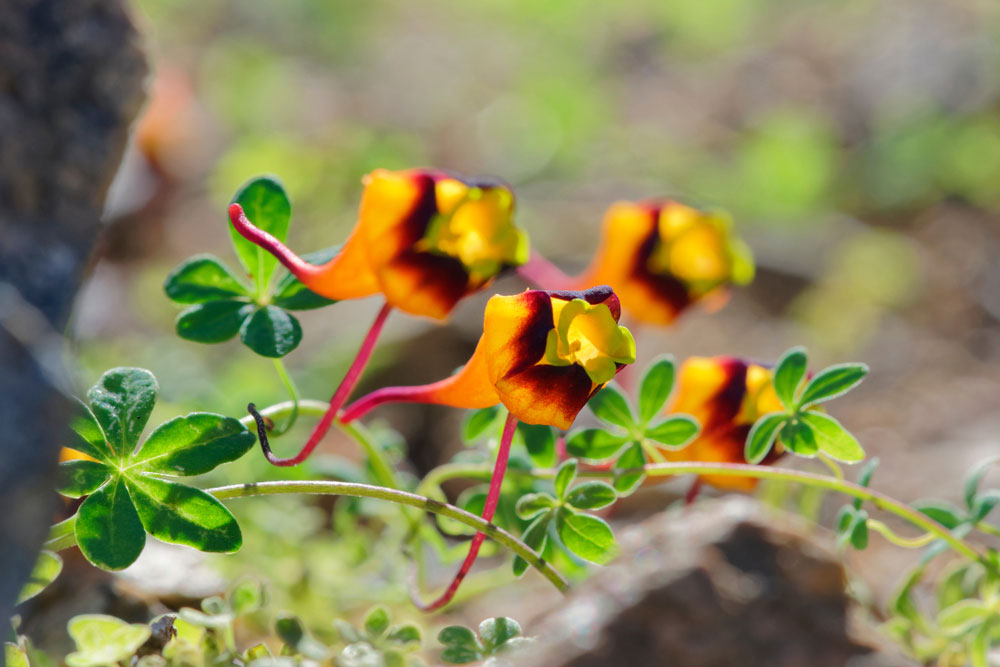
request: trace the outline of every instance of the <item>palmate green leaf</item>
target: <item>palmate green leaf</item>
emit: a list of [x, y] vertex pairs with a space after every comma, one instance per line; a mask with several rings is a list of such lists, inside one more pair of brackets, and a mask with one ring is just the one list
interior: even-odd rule
[[508, 617], [494, 617], [482, 621], [478, 627], [478, 631], [482, 646], [489, 653], [495, 653], [503, 647], [506, 643], [522, 634], [521, 626], [513, 619]]
[[219, 300], [195, 305], [185, 309], [179, 314], [175, 323], [176, 333], [183, 339], [201, 343], [212, 344], [227, 341], [239, 333], [244, 323], [255, 311], [255, 305], [241, 300]]
[[[337, 302], [315, 293], [288, 271], [275, 286], [272, 303], [279, 307], [292, 310], [309, 310], [331, 305]], [[322, 265], [329, 261], [338, 254], [342, 246], [339, 245], [302, 256], [303, 261], [315, 265]]]
[[238, 524], [229, 510], [212, 496], [198, 489], [141, 475], [126, 479], [126, 483], [142, 525], [149, 534], [163, 541], [194, 547], [202, 551], [229, 553], [238, 550], [242, 544], [242, 535]]
[[610, 458], [619, 452], [630, 437], [609, 432], [603, 429], [593, 428], [577, 429], [568, 435], [566, 442], [567, 452], [571, 455], [593, 461], [600, 461]]
[[496, 422], [500, 414], [501, 408], [497, 405], [471, 411], [463, 424], [462, 439], [466, 442], [470, 443], [474, 442], [492, 425]]
[[546, 493], [530, 493], [522, 496], [518, 499], [515, 508], [517, 516], [523, 520], [527, 520], [531, 519], [555, 506], [556, 502], [552, 496]]
[[786, 409], [791, 410], [796, 406], [795, 396], [798, 389], [801, 384], [806, 372], [807, 362], [807, 357], [805, 349], [801, 347], [794, 347], [785, 352], [775, 368], [773, 381], [776, 394]]
[[845, 463], [855, 463], [863, 460], [865, 456], [864, 452], [856, 438], [835, 419], [828, 415], [816, 412], [805, 412], [800, 415], [800, 419], [811, 428], [819, 450], [832, 458]]
[[152, 373], [145, 369], [119, 367], [106, 371], [88, 393], [90, 407], [102, 430], [113, 456], [120, 460], [131, 452], [145, 427], [156, 400], [158, 385]]
[[615, 477], [612, 485], [621, 497], [630, 494], [646, 477], [645, 472], [627, 473], [620, 473], [619, 471], [642, 467], [647, 463], [644, 451], [640, 443], [634, 441], [622, 454], [614, 464]]
[[19, 593], [16, 604], [20, 604], [38, 595], [56, 579], [62, 570], [63, 562], [59, 555], [50, 551], [42, 550], [27, 581]]
[[557, 462], [556, 445], [557, 436], [554, 429], [547, 425], [534, 425], [519, 421], [516, 433], [520, 435], [527, 450], [533, 464], [540, 467], [551, 467]]
[[[291, 217], [291, 204], [280, 181], [273, 176], [262, 176], [250, 180], [238, 190], [232, 201], [241, 205], [247, 217], [251, 223], [282, 241], [286, 240]], [[277, 264], [277, 260], [268, 252], [241, 236], [237, 230], [226, 220], [237, 255], [246, 270], [254, 278], [257, 285], [267, 286]]]
[[626, 396], [614, 382], [610, 382], [594, 396], [588, 402], [589, 407], [596, 417], [606, 422], [629, 429], [634, 425], [634, 418]]
[[193, 413], [171, 419], [155, 429], [129, 461], [129, 473], [150, 472], [177, 475], [197, 475], [205, 473], [224, 463], [236, 460], [245, 454], [257, 442], [254, 436], [239, 420], [210, 413]]
[[79, 509], [75, 526], [75, 534], [79, 548], [88, 561], [104, 570], [121, 570], [134, 562], [145, 546], [146, 535], [138, 514], [121, 477], [116, 477], [86, 498]]
[[164, 289], [168, 297], [177, 303], [192, 304], [243, 297], [249, 298], [252, 292], [215, 256], [208, 254], [201, 254], [189, 258], [171, 272], [165, 280]]
[[640, 383], [638, 402], [639, 418], [643, 424], [648, 423], [661, 412], [672, 390], [675, 377], [675, 363], [673, 357], [669, 355], [663, 355], [654, 360], [647, 368]]
[[592, 481], [583, 483], [572, 489], [566, 497], [566, 502], [575, 509], [584, 510], [597, 510], [613, 504], [617, 499], [617, 493], [611, 485], [598, 481]]
[[576, 477], [578, 465], [576, 459], [568, 459], [559, 466], [554, 481], [555, 494], [557, 498], [564, 498], [569, 488], [573, 483]]
[[483, 648], [475, 634], [471, 629], [464, 626], [455, 625], [446, 627], [439, 632], [438, 641], [446, 647], [441, 656], [442, 661], [451, 664], [465, 664], [479, 661], [483, 659]]
[[667, 447], [678, 449], [683, 447], [692, 441], [697, 435], [700, 429], [699, 423], [692, 417], [685, 415], [675, 415], [667, 418], [646, 429], [645, 436]]
[[[522, 535], [522, 541], [529, 547], [537, 553], [542, 553], [547, 543], [548, 529], [552, 519], [552, 513], [538, 515], [524, 531]], [[528, 563], [519, 556], [515, 556], [513, 560], [513, 573], [517, 578], [524, 574], [528, 567]]]
[[113, 455], [99, 424], [88, 406], [78, 399], [74, 398], [74, 415], [71, 419], [69, 424], [73, 437], [66, 447], [85, 454], [100, 461], [113, 461]]
[[241, 339], [245, 345], [258, 354], [265, 357], [276, 358], [282, 357], [296, 348], [300, 342], [302, 337], [301, 327], [297, 319], [285, 311], [275, 306], [269, 305], [259, 309], [243, 322], [240, 332]]
[[750, 463], [756, 464], [761, 462], [767, 455], [773, 446], [779, 430], [785, 423], [787, 419], [787, 414], [779, 412], [764, 414], [755, 422], [748, 435], [744, 452], [745, 459]]
[[94, 614], [76, 616], [68, 622], [68, 632], [75, 642], [77, 650], [66, 657], [67, 667], [104, 667], [129, 660], [151, 635], [151, 628], [144, 624], [130, 624], [112, 616]]
[[616, 545], [613, 533], [607, 523], [597, 517], [573, 512], [564, 508], [557, 513], [556, 520], [556, 529], [562, 543], [573, 553], [583, 559], [598, 564], [605, 564], [615, 557]]
[[844, 394], [856, 387], [862, 381], [869, 371], [869, 367], [861, 363], [846, 363], [828, 367], [817, 374], [808, 382], [799, 401], [803, 409], [811, 405], [831, 400]]
[[113, 472], [111, 468], [104, 464], [94, 461], [78, 459], [59, 462], [56, 492], [70, 498], [78, 498], [92, 493], [109, 479]]

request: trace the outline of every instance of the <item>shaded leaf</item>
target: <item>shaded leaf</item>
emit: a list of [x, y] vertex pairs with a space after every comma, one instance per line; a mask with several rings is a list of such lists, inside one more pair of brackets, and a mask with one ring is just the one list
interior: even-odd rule
[[[310, 289], [290, 272], [286, 272], [275, 287], [272, 303], [279, 307], [292, 310], [310, 310], [334, 304], [338, 301], [321, 296]], [[302, 256], [303, 260], [314, 265], [321, 265], [331, 260], [340, 250], [342, 246], [339, 245]]]
[[913, 507], [919, 511], [950, 530], [955, 528], [965, 520], [960, 509], [949, 503], [944, 501], [928, 500], [921, 500], [913, 503]]
[[981, 494], [977, 497], [970, 513], [971, 519], [974, 523], [983, 520], [1000, 502], [1000, 491], [992, 490]]
[[86, 497], [79, 509], [75, 529], [75, 534], [79, 548], [88, 561], [100, 568], [108, 570], [120, 570], [133, 563], [145, 547], [146, 536], [138, 515], [121, 478], [117, 477]]
[[566, 438], [566, 447], [569, 454], [590, 460], [597, 461], [607, 459], [615, 455], [629, 440], [628, 436], [611, 433], [603, 429], [593, 428], [575, 430]]
[[256, 439], [241, 422], [232, 418], [210, 413], [192, 413], [185, 416], [174, 418], [162, 424], [151, 433], [130, 461], [129, 472], [151, 472], [178, 475], [198, 475], [209, 471], [221, 464], [238, 459], [254, 446]]
[[240, 332], [241, 339], [245, 345], [258, 354], [265, 357], [276, 358], [286, 355], [297, 347], [302, 337], [302, 330], [297, 319], [280, 308], [270, 305], [259, 309], [243, 322]]
[[126, 479], [128, 488], [142, 524], [149, 533], [162, 541], [190, 546], [206, 552], [233, 552], [239, 549], [242, 543], [241, 531], [231, 512], [215, 498], [196, 488], [143, 476]]
[[639, 442], [633, 442], [616, 461], [613, 468], [615, 475], [612, 485], [621, 497], [632, 492], [646, 477], [645, 472], [623, 473], [618, 471], [644, 467], [646, 461], [645, 454]]
[[475, 442], [490, 426], [496, 422], [500, 412], [500, 406], [497, 405], [471, 411], [463, 425], [462, 436], [463, 440], [467, 442]]
[[130, 453], [137, 442], [148, 420], [158, 394], [158, 385], [152, 373], [145, 369], [120, 367], [107, 370], [88, 392], [88, 401], [114, 456], [120, 459]]
[[481, 660], [483, 656], [483, 649], [473, 631], [467, 627], [455, 625], [444, 628], [438, 633], [438, 641], [446, 647], [441, 656], [443, 661], [453, 664], [464, 664]]
[[[248, 219], [251, 223], [282, 241], [286, 241], [291, 215], [291, 204], [280, 181], [272, 176], [262, 176], [250, 180], [241, 187], [233, 198], [233, 202], [241, 205]], [[227, 224], [237, 254], [246, 271], [253, 276], [257, 285], [267, 285], [276, 267], [277, 261], [271, 254], [240, 235], [227, 219]]]
[[255, 306], [244, 301], [234, 300], [220, 300], [192, 306], [180, 312], [175, 323], [175, 331], [181, 338], [195, 342], [210, 344], [223, 342], [232, 338], [239, 332], [245, 320], [254, 312]]
[[212, 255], [204, 254], [189, 258], [171, 272], [165, 280], [164, 289], [168, 297], [177, 303], [190, 304], [203, 303], [216, 300], [250, 296], [250, 290], [242, 284], [240, 280], [229, 271], [218, 258]]
[[517, 426], [517, 432], [521, 434], [526, 448], [533, 464], [542, 467], [550, 467], [556, 463], [556, 434], [554, 429], [547, 425], [535, 425], [519, 422]]
[[663, 355], [654, 360], [647, 368], [639, 385], [638, 406], [641, 423], [648, 423], [661, 412], [672, 390], [675, 377], [675, 365], [672, 355]]
[[21, 589], [15, 604], [20, 604], [36, 596], [52, 583], [59, 575], [63, 566], [63, 561], [59, 555], [50, 551], [42, 550], [27, 581]]
[[831, 366], [826, 368], [814, 376], [806, 385], [799, 402], [802, 407], [830, 400], [846, 393], [858, 385], [862, 381], [869, 371], [869, 367], [861, 363], [846, 363]]
[[832, 458], [845, 463], [852, 463], [862, 461], [866, 455], [856, 438], [835, 419], [828, 415], [816, 412], [805, 412], [800, 415], [801, 420], [810, 426], [819, 449]]
[[59, 462], [57, 485], [57, 491], [64, 496], [71, 498], [78, 498], [92, 493], [108, 480], [112, 473], [111, 468], [104, 464], [94, 461], [78, 459]]
[[744, 452], [745, 459], [750, 463], [760, 463], [767, 455], [773, 446], [779, 430], [786, 422], [788, 416], [784, 413], [774, 412], [762, 416], [755, 422], [748, 435]]
[[518, 500], [515, 508], [518, 517], [524, 520], [528, 520], [535, 517], [539, 514], [552, 508], [556, 503], [555, 499], [550, 495], [545, 493], [531, 493], [521, 496]]
[[805, 349], [801, 347], [795, 347], [788, 350], [782, 357], [775, 368], [773, 382], [776, 394], [786, 409], [791, 410], [796, 406], [795, 396], [798, 389], [801, 384], [806, 372], [807, 362], [807, 357]]
[[590, 515], [576, 513], [564, 508], [556, 515], [556, 527], [560, 539], [567, 548], [576, 555], [585, 560], [599, 564], [604, 564], [610, 561], [615, 555], [616, 544], [613, 533], [607, 523], [600, 519]]
[[[548, 529], [552, 518], [551, 514], [544, 514], [537, 517], [525, 530], [522, 535], [522, 541], [529, 547], [537, 553], [541, 553], [544, 549], [547, 541]], [[513, 574], [517, 577], [521, 576], [527, 569], [530, 564], [519, 556], [515, 556], [513, 562]]]
[[482, 645], [487, 652], [494, 653], [510, 640], [522, 635], [521, 626], [513, 619], [508, 617], [494, 617], [482, 621], [478, 628], [479, 635]]
[[617, 499], [617, 493], [611, 485], [598, 481], [592, 481], [583, 483], [572, 489], [566, 497], [566, 502], [574, 508], [582, 510], [597, 510], [613, 504]]
[[74, 435], [66, 447], [85, 454], [100, 461], [112, 461], [114, 457], [102, 430], [95, 417], [88, 406], [78, 399], [73, 398], [74, 406], [74, 414], [70, 421], [70, 428]]
[[419, 645], [422, 641], [422, 633], [419, 627], [413, 624], [406, 624], [404, 625], [395, 627], [391, 629], [386, 636], [386, 641], [403, 646]]
[[678, 415], [667, 418], [648, 428], [645, 432], [645, 436], [669, 448], [681, 448], [693, 440], [700, 430], [700, 424], [693, 418], [686, 415]]
[[626, 397], [615, 382], [609, 383], [589, 400], [588, 405], [595, 416], [604, 421], [628, 429], [634, 425], [634, 419]]

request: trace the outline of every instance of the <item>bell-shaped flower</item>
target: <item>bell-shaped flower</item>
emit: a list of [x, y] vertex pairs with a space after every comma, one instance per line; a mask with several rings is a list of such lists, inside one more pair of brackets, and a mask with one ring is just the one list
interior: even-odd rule
[[254, 226], [237, 203], [230, 206], [230, 220], [241, 235], [272, 253], [292, 273], [316, 294], [339, 301], [383, 293], [387, 304], [409, 313], [443, 320], [460, 299], [488, 285], [504, 269], [525, 263], [528, 255], [528, 236], [513, 223], [514, 197], [509, 187], [499, 181], [482, 178], [466, 178], [431, 169], [392, 171], [379, 169], [366, 176], [357, 223], [338, 255], [318, 267], [303, 261], [274, 237]]
[[639, 202], [618, 202], [609, 208], [604, 218], [601, 242], [589, 268], [577, 277], [568, 277], [537, 254], [519, 272], [540, 287], [576, 289], [595, 284], [608, 284], [615, 290], [629, 316], [640, 322], [663, 325], [669, 324], [688, 307], [697, 302], [721, 304], [725, 301], [727, 285], [750, 283], [754, 272], [752, 256], [746, 244], [734, 236], [729, 216], [720, 211], [701, 211], [671, 200], [648, 200]]
[[[696, 439], [680, 450], [661, 449], [665, 458], [672, 461], [689, 461], [723, 463], [746, 463], [744, 452], [747, 437], [752, 426], [762, 414], [784, 410], [774, 388], [771, 369], [733, 357], [691, 357], [681, 365], [678, 375], [678, 390], [669, 411], [689, 414], [699, 421], [702, 429]], [[703, 475], [701, 481], [721, 489], [752, 490], [756, 485], [757, 479], [730, 476]], [[767, 464], [776, 460], [783, 451], [778, 442], [762, 463]]]
[[603, 286], [580, 292], [561, 292], [530, 290], [514, 296], [493, 296], [486, 305], [482, 335], [470, 361], [455, 375], [436, 383], [415, 387], [391, 387], [378, 390], [345, 408], [340, 420], [351, 421], [379, 404], [390, 402], [419, 402], [451, 405], [462, 408], [482, 408], [502, 403], [515, 418], [531, 424], [545, 424], [567, 430], [590, 398], [624, 366], [635, 361], [635, 343], [629, 330], [619, 325], [620, 307], [618, 299], [610, 287]]

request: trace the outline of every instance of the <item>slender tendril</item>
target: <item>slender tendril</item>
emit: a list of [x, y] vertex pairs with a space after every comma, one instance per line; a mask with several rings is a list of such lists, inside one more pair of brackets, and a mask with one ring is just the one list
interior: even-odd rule
[[298, 465], [310, 455], [329, 430], [338, 412], [345, 402], [357, 383], [370, 357], [392, 307], [387, 302], [380, 310], [368, 332], [355, 358], [341, 382], [335, 391], [320, 421], [316, 426], [306, 443], [297, 455], [287, 458], [280, 458], [274, 455], [270, 447], [266, 428], [261, 428], [262, 422], [248, 405], [248, 410], [258, 425], [258, 436], [262, 451], [269, 462], [276, 466], [285, 467]]
[[839, 481], [844, 481], [844, 475], [840, 466], [832, 459], [823, 452], [819, 452], [818, 455], [819, 460], [823, 462], [831, 471], [836, 479]]
[[275, 358], [273, 361], [276, 370], [290, 396], [293, 405], [292, 410], [287, 420], [281, 428], [275, 427], [272, 431], [272, 435], [282, 435], [292, 428], [297, 419], [299, 412], [299, 394], [296, 386], [293, 380], [289, 374], [284, 364], [280, 358]]
[[878, 520], [869, 518], [867, 521], [868, 528], [882, 535], [886, 540], [895, 545], [905, 548], [919, 548], [929, 544], [938, 538], [932, 533], [928, 532], [918, 536], [910, 538], [900, 536], [884, 523]]

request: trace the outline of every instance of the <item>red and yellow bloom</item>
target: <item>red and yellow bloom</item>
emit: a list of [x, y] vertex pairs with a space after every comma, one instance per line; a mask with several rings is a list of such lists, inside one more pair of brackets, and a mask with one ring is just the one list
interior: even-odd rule
[[338, 255], [326, 264], [316, 267], [301, 260], [276, 239], [253, 226], [236, 203], [230, 207], [231, 222], [243, 236], [268, 250], [311, 290], [332, 300], [359, 298], [381, 293], [389, 304], [409, 313], [443, 320], [461, 298], [488, 285], [503, 269], [525, 263], [528, 252], [527, 235], [513, 223], [514, 197], [509, 187], [496, 180], [464, 178], [438, 170], [416, 169], [395, 172], [379, 169], [366, 176], [357, 224]]
[[547, 424], [566, 430], [590, 398], [624, 366], [635, 361], [635, 343], [629, 331], [618, 324], [620, 307], [618, 299], [609, 287], [603, 286], [580, 292], [557, 292], [530, 290], [514, 296], [494, 296], [487, 303], [482, 334], [472, 358], [458, 373], [437, 383], [415, 387], [384, 388], [345, 408], [341, 421], [351, 421], [379, 404], [398, 401], [444, 404], [462, 408], [481, 408], [502, 403], [514, 417], [531, 424]]
[[[671, 461], [684, 461], [746, 463], [744, 448], [750, 429], [760, 415], [785, 410], [775, 393], [771, 369], [733, 357], [691, 357], [682, 364], [678, 376], [678, 391], [669, 411], [693, 415], [702, 425], [700, 434], [692, 443], [679, 450], [660, 449], [665, 458]], [[752, 490], [758, 480], [732, 476], [703, 475], [701, 480], [720, 489]], [[782, 450], [779, 442], [762, 463], [771, 463], [780, 457]]]
[[655, 324], [669, 324], [690, 305], [714, 296], [722, 296], [727, 284], [746, 284], [752, 280], [754, 270], [751, 253], [745, 243], [733, 235], [729, 217], [721, 211], [701, 211], [671, 200], [647, 200], [636, 203], [620, 201], [610, 207], [604, 218], [601, 244], [589, 269], [572, 282], [579, 285], [608, 284], [616, 291], [628, 313], [639, 321]]

